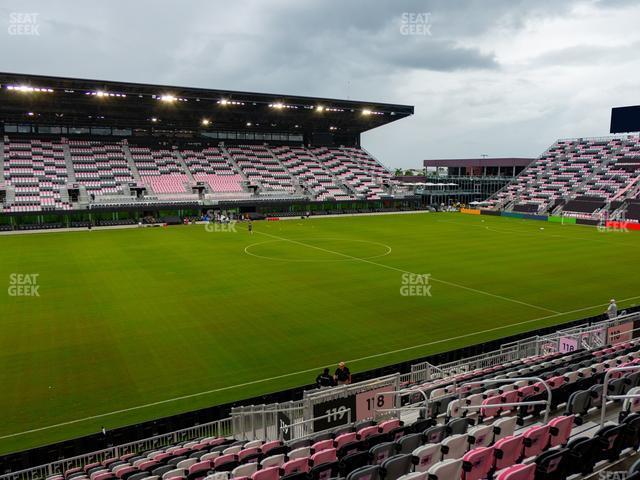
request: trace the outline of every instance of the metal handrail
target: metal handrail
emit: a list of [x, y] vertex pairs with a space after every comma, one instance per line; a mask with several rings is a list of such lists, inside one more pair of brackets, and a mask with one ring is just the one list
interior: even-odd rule
[[513, 377], [515, 378], [503, 379], [496, 379], [473, 381], [461, 385], [461, 387], [467, 384], [487, 384], [514, 383], [520, 381], [533, 381], [541, 383], [545, 388], [548, 396], [547, 400], [525, 402], [509, 403], [505, 403], [493, 406], [482, 405], [464, 406], [459, 407], [464, 410], [487, 408], [497, 408], [503, 406], [516, 406], [537, 405], [546, 404], [544, 420], [545, 424], [547, 422], [549, 417], [552, 397], [552, 391], [546, 382], [540, 377]]
[[640, 365], [633, 365], [629, 366], [619, 367], [614, 367], [607, 370], [605, 374], [603, 385], [603, 390], [600, 421], [600, 427], [604, 426], [606, 411], [607, 403], [607, 399], [615, 400], [619, 399], [634, 398], [640, 398], [640, 395], [619, 395], [611, 396], [607, 395], [608, 387], [611, 374], [618, 372], [624, 372], [629, 371], [640, 370]]
[[[337, 413], [332, 413], [296, 422], [285, 425], [278, 425], [278, 438], [283, 441], [283, 432], [282, 434], [283, 427], [289, 428], [293, 433], [293, 427], [306, 424], [311, 423], [317, 420], [334, 417]], [[303, 435], [291, 440], [297, 440], [302, 439], [309, 436], [326, 431], [334, 430], [337, 427], [331, 427], [331, 428], [323, 430], [319, 432], [312, 432], [307, 435]], [[346, 409], [345, 411], [347, 414], [347, 420], [346, 424], [350, 424], [352, 411], [351, 409]]]

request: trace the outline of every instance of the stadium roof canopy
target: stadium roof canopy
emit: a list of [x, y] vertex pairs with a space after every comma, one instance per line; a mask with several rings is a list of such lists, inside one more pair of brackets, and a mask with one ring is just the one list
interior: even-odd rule
[[8, 73], [0, 73], [0, 122], [48, 125], [80, 125], [92, 127], [103, 126], [151, 130], [201, 130], [205, 129], [228, 130], [250, 129], [254, 131], [275, 132], [325, 133], [340, 137], [357, 137], [360, 133], [414, 114], [414, 106], [323, 98], [147, 84]]

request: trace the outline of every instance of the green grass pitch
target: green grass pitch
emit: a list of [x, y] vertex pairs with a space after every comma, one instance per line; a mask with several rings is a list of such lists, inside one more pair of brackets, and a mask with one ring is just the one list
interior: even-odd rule
[[[345, 359], [356, 372], [600, 313], [613, 296], [621, 309], [640, 300], [638, 269], [640, 256], [637, 233], [601, 232], [594, 228], [483, 216], [422, 213], [418, 214], [329, 218], [255, 223], [253, 236], [240, 224], [235, 232], [207, 232], [203, 226], [49, 233], [0, 237], [0, 278], [6, 288], [0, 298], [0, 413], [0, 453], [6, 453], [120, 426], [275, 391], [312, 382], [319, 368]], [[38, 296], [9, 296], [12, 274], [37, 274]], [[409, 273], [430, 274], [430, 296], [402, 296], [401, 289]]]

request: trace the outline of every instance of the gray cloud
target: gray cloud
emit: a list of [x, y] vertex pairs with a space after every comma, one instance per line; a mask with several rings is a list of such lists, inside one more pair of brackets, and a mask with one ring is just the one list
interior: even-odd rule
[[[537, 155], [558, 136], [606, 134], [609, 106], [635, 102], [640, 61], [635, 54], [640, 37], [632, 27], [626, 33], [621, 25], [637, 7], [637, 2], [581, 0], [400, 0], [392, 1], [346, 0], [271, 1], [247, 0], [132, 1], [5, 0], [0, 8], [0, 29], [7, 29], [11, 12], [39, 13], [40, 37], [0, 36], [0, 70], [44, 74], [335, 97], [415, 104], [416, 116], [364, 134], [364, 145], [391, 166], [417, 166], [422, 158], [480, 155]], [[431, 35], [402, 35], [400, 28], [404, 13], [428, 13]]]

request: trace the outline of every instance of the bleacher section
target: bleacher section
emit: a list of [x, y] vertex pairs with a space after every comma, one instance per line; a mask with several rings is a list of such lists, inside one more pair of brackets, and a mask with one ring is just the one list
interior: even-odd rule
[[36, 140], [14, 140], [4, 136], [4, 166], [3, 171], [5, 184], [14, 188], [15, 198], [11, 205], [6, 207], [3, 211], [12, 212], [21, 212], [47, 210], [70, 210], [70, 204], [64, 200], [61, 191], [67, 183], [68, 174], [64, 158], [64, 147], [60, 142]]
[[[618, 460], [634, 458], [640, 445], [640, 400], [632, 395], [640, 394], [640, 340], [635, 339], [588, 350], [582, 349], [533, 355], [500, 362], [501, 352], [489, 366], [466, 369], [472, 365], [489, 365], [484, 357], [458, 364], [461, 373], [444, 374], [434, 380], [405, 382], [396, 393], [402, 400], [395, 414], [384, 413], [381, 419], [368, 418], [287, 441], [272, 438], [250, 439], [219, 435], [205, 436], [160, 447], [156, 441], [141, 441], [142, 451], [131, 444], [118, 450], [119, 454], [102, 458], [97, 454], [90, 455], [91, 462], [49, 465], [47, 470], [65, 468], [46, 480], [228, 480], [319, 480], [333, 478], [352, 480], [483, 480], [557, 480], [586, 478], [593, 473], [619, 468]], [[601, 425], [599, 415], [602, 406], [609, 404], [610, 414]], [[627, 478], [639, 479], [640, 462], [636, 462]], [[0, 480], [35, 478], [21, 475], [0, 477]], [[402, 420], [402, 414], [413, 410], [420, 413]], [[584, 339], [583, 330], [574, 334]]]
[[135, 182], [124, 153], [121, 142], [89, 140], [69, 140], [68, 144], [76, 179], [78, 183], [86, 188], [88, 194], [97, 197], [105, 195], [118, 195], [124, 193], [124, 185]]
[[[383, 183], [391, 180], [391, 174], [365, 151], [357, 148], [307, 148], [300, 146], [241, 145], [227, 146], [205, 144], [165, 145], [130, 145], [127, 140], [75, 140], [63, 138], [49, 141], [4, 137], [4, 177], [7, 185], [15, 187], [15, 201], [6, 201], [5, 211], [39, 211], [46, 208], [67, 210], [71, 208], [65, 191], [72, 178], [85, 190], [89, 201], [116, 204], [136, 203], [137, 199], [129, 193], [129, 185], [146, 186], [147, 196], [144, 201], [198, 200], [191, 188], [194, 182], [203, 182], [212, 198], [240, 199], [278, 196], [282, 198], [303, 196], [312, 200], [339, 200], [378, 199], [384, 194]], [[248, 189], [249, 184], [257, 188], [257, 194], [252, 196]], [[65, 148], [71, 161], [65, 165]], [[73, 168], [68, 172], [67, 165]]]
[[561, 211], [592, 215], [604, 208], [610, 202], [637, 197], [637, 187], [640, 180], [640, 137], [630, 135], [591, 139], [578, 139], [558, 140], [512, 182], [494, 196], [490, 201], [492, 207], [537, 213], [549, 212], [565, 204]]
[[161, 149], [152, 149], [147, 147], [131, 146], [129, 148], [132, 158], [141, 178], [142, 182], [154, 192], [160, 194], [187, 193], [187, 187], [189, 180], [175, 155], [171, 150]]

